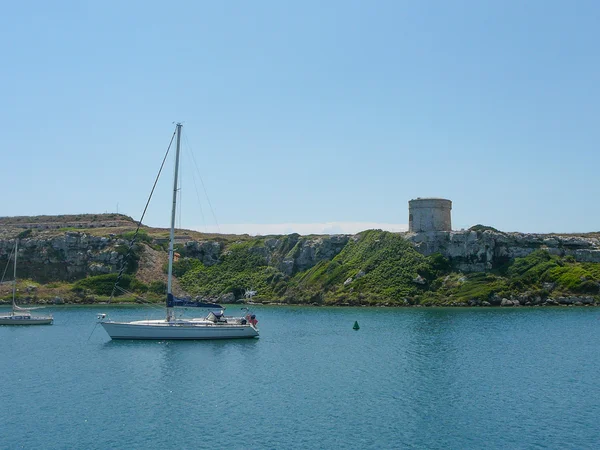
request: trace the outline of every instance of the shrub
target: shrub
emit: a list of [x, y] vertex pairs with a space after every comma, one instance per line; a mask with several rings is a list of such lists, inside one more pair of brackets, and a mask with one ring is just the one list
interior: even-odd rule
[[19, 239], [23, 239], [28, 237], [32, 234], [32, 230], [30, 229], [26, 229], [18, 234], [17, 238]]
[[493, 227], [480, 224], [478, 224], [469, 228], [469, 231], [473, 231], [480, 232], [488, 231], [500, 232], [500, 231]]
[[[94, 276], [92, 276], [76, 281], [73, 286], [73, 290], [77, 292], [88, 290], [97, 295], [103, 295], [108, 296], [112, 294], [118, 275], [119, 274], [113, 273]], [[148, 286], [127, 274], [123, 274], [119, 282], [118, 286], [123, 289], [136, 292], [145, 292], [148, 290]], [[122, 291], [116, 289], [115, 296], [122, 295]]]
[[[184, 257], [173, 263], [173, 275], [177, 277], [181, 277], [185, 275], [189, 271], [194, 269], [198, 269], [199, 267], [203, 266], [202, 262], [194, 258]], [[168, 269], [168, 265], [165, 265], [165, 273]]]
[[166, 294], [167, 288], [167, 284], [163, 281], [153, 281], [149, 284], [148, 289], [148, 291], [157, 294]]
[[[138, 242], [145, 242], [150, 244], [153, 240], [149, 235], [147, 231], [143, 229], [139, 229], [135, 241]], [[121, 234], [120, 237], [130, 242], [133, 238], [135, 234], [135, 231], [129, 231]]]
[[128, 251], [128, 245], [118, 245], [115, 247], [115, 251], [127, 259], [124, 261], [125, 267], [124, 273], [128, 274], [133, 274], [137, 271], [141, 254], [144, 248], [140, 243], [134, 243], [130, 251]]

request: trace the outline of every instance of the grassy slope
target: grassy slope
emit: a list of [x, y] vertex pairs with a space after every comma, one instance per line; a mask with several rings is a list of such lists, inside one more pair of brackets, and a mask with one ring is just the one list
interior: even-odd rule
[[[183, 288], [190, 293], [216, 297], [221, 294], [232, 292], [238, 297], [242, 296], [246, 289], [258, 290], [263, 298], [278, 298], [279, 282], [287, 278], [277, 269], [268, 265], [264, 257], [257, 253], [252, 252], [253, 248], [262, 246], [262, 238], [251, 241], [234, 243], [228, 247], [222, 258], [222, 263], [211, 266], [204, 266], [200, 261], [183, 259], [175, 265], [176, 272], [182, 275], [180, 280]], [[188, 266], [188, 270], [180, 272], [182, 266]]]
[[313, 301], [320, 303], [344, 303], [353, 304], [376, 303], [398, 303], [403, 301], [405, 297], [411, 297], [417, 295], [426, 288], [427, 284], [422, 285], [414, 282], [418, 275], [426, 278], [433, 278], [433, 258], [425, 257], [414, 250], [414, 248], [399, 235], [381, 231], [371, 230], [362, 233], [350, 241], [340, 253], [330, 261], [324, 261], [312, 268], [295, 276], [286, 297], [290, 300]]

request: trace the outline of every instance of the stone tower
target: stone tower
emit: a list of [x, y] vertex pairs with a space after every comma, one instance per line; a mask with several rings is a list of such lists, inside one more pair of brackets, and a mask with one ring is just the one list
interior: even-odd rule
[[414, 232], [439, 231], [451, 231], [451, 213], [452, 203], [450, 200], [438, 198], [418, 198], [409, 201], [409, 231]]

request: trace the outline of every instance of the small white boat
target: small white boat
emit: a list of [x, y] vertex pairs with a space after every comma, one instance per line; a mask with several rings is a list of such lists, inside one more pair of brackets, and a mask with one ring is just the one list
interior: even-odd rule
[[18, 238], [16, 239], [14, 253], [14, 273], [13, 284], [12, 307], [11, 312], [0, 314], [0, 325], [48, 325], [53, 323], [53, 317], [50, 315], [35, 315], [31, 314], [30, 309], [22, 308], [16, 305], [16, 290], [17, 268]]
[[176, 301], [172, 293], [172, 274], [174, 251], [174, 235], [177, 194], [181, 131], [182, 125], [178, 123], [176, 127], [176, 148], [172, 210], [171, 219], [166, 307], [166, 318], [157, 320], [144, 320], [125, 322], [107, 320], [106, 314], [100, 314], [98, 317], [102, 326], [112, 339], [149, 339], [162, 340], [166, 339], [187, 340], [224, 339], [254, 338], [260, 336], [255, 315], [249, 314], [243, 317], [235, 317], [225, 316], [222, 311], [218, 312], [212, 311], [202, 318], [176, 318], [174, 312]]
[[46, 316], [32, 315], [29, 311], [16, 313], [14, 311], [10, 314], [4, 314], [0, 315], [0, 325], [49, 325], [53, 324], [53, 316]]

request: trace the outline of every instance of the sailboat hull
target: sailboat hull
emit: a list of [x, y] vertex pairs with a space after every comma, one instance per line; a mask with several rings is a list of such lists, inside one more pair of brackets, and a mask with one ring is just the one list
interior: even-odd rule
[[52, 317], [41, 317], [22, 315], [24, 316], [16, 315], [12, 315], [10, 316], [0, 316], [0, 325], [50, 325], [54, 322]]
[[146, 323], [140, 321], [131, 323], [115, 322], [101, 322], [102, 326], [112, 339], [143, 340], [201, 340], [254, 338], [259, 336], [258, 330], [251, 325], [218, 324], [192, 323], [188, 322], [184, 323], [177, 322], [173, 323], [168, 323], [165, 321], [147, 321]]

